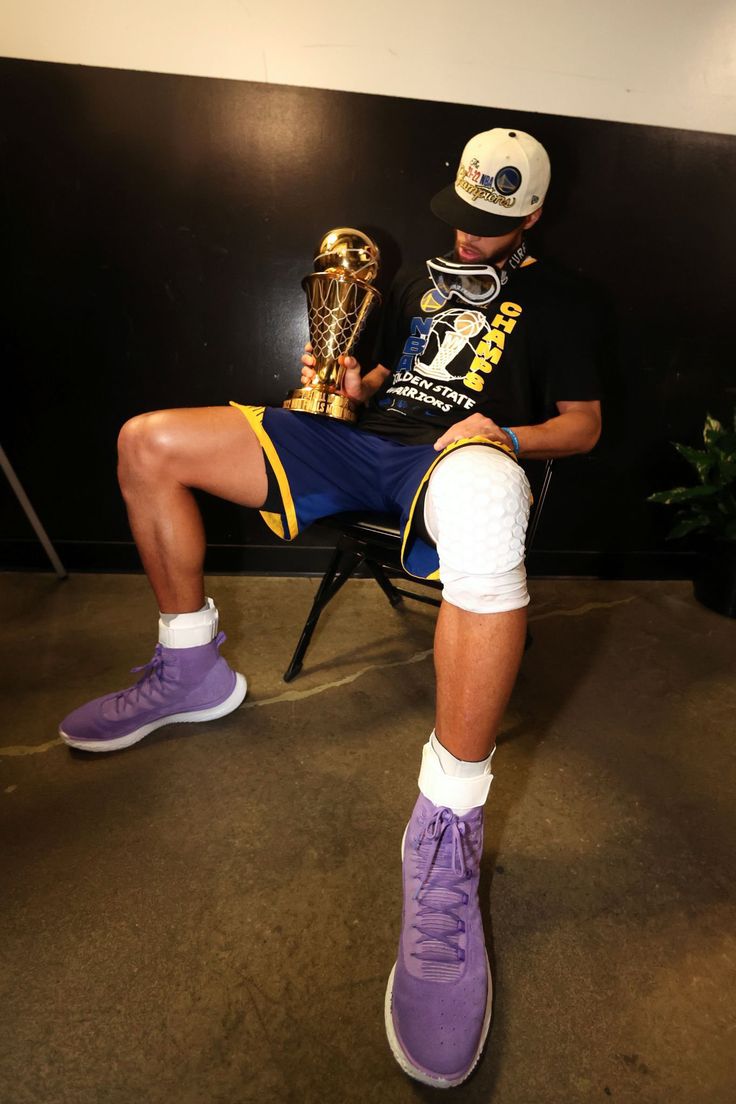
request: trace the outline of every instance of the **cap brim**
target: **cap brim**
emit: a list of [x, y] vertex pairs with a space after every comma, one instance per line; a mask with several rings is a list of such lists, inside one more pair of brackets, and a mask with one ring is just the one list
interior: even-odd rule
[[511, 216], [491, 214], [478, 209], [459, 198], [452, 183], [435, 195], [430, 204], [432, 212], [440, 219], [455, 229], [471, 234], [484, 237], [497, 237], [510, 233], [521, 225], [525, 220], [525, 216]]

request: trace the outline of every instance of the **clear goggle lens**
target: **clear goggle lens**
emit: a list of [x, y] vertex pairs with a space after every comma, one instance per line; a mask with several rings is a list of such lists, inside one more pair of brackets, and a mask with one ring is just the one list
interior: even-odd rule
[[426, 262], [429, 275], [438, 292], [447, 299], [454, 296], [472, 305], [484, 305], [496, 298], [501, 288], [501, 280], [494, 266], [489, 264], [462, 264], [443, 257], [435, 257]]

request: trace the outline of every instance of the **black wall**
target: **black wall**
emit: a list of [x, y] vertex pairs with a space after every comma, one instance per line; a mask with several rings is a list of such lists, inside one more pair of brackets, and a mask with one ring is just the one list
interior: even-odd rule
[[[534, 133], [550, 151], [554, 178], [543, 221], [530, 240], [535, 253], [547, 253], [598, 283], [611, 304], [617, 331], [610, 334], [605, 437], [592, 457], [562, 461], [537, 541], [532, 570], [656, 577], [689, 574], [689, 557], [663, 540], [671, 519], [645, 502], [646, 494], [689, 477], [668, 441], [696, 441], [706, 412], [729, 419], [736, 397], [730, 304], [736, 225], [731, 213], [736, 175], [736, 139], [728, 136], [347, 93], [11, 60], [0, 60], [3, 241], [2, 349], [3, 377], [0, 439], [68, 567], [108, 569], [137, 563], [115, 479], [115, 443], [119, 424], [138, 411], [240, 400], [276, 404], [297, 381], [307, 319], [300, 283], [322, 231], [340, 224], [360, 226], [377, 236], [385, 256], [385, 279], [403, 260], [419, 260], [447, 247], [447, 230], [429, 214], [428, 197], [452, 178], [463, 144], [475, 131], [508, 124]], [[291, 546], [276, 543], [255, 514], [208, 498], [204, 503], [212, 569], [312, 570], [323, 560], [320, 536], [310, 533]], [[23, 514], [0, 475], [0, 566], [46, 566]]]

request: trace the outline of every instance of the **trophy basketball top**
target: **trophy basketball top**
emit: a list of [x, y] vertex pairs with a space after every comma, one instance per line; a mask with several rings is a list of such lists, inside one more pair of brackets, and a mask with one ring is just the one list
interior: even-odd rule
[[353, 228], [342, 227], [328, 231], [321, 240], [314, 255], [314, 269], [316, 273], [323, 272], [335, 277], [341, 276], [371, 284], [378, 274], [380, 259], [380, 253], [377, 245], [370, 237], [361, 231]]

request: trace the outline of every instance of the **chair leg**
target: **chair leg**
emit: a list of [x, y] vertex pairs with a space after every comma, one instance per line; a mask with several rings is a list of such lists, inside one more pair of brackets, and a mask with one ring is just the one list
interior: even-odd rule
[[402, 596], [391, 582], [382, 565], [378, 562], [366, 557], [365, 560], [365, 565], [388, 599], [392, 607], [396, 607], [403, 602]]
[[288, 683], [294, 679], [301, 671], [304, 658], [322, 611], [361, 564], [364, 558], [363, 554], [350, 550], [346, 550], [338, 546], [322, 579], [289, 666], [283, 676], [283, 680]]
[[68, 576], [66, 570], [59, 557], [13, 468], [3, 448], [0, 445], [0, 466], [4, 472], [24, 512], [35, 532], [51, 563], [53, 568], [60, 580], [65, 580]]

